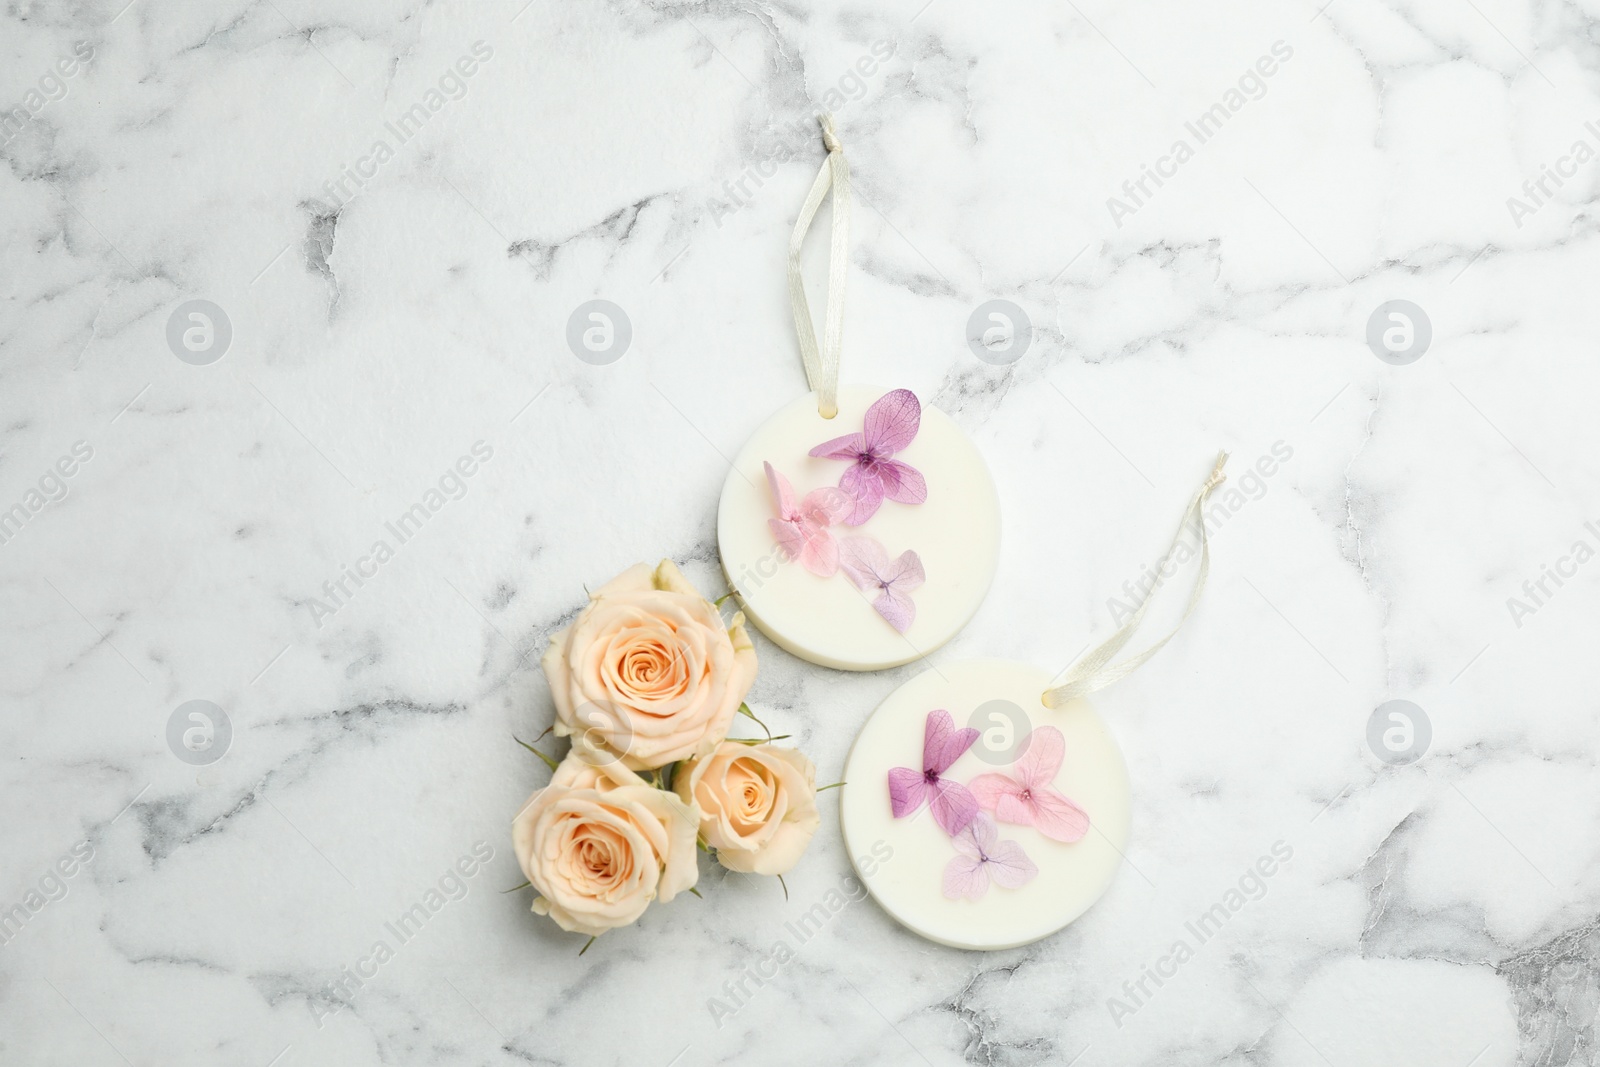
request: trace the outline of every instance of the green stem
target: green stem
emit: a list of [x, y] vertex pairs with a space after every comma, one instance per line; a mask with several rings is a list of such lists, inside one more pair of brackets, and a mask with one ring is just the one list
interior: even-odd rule
[[841, 780], [841, 782], [833, 783], [819, 787], [814, 791], [819, 793], [827, 790], [841, 787], [847, 783]]
[[738, 711], [742, 714], [757, 722], [761, 727], [767, 736], [767, 741], [774, 740], [769, 728], [752, 712], [747, 703], [741, 702]]
[[591, 947], [597, 938], [598, 934], [590, 937], [588, 941], [578, 954], [580, 957], [588, 951], [589, 947]]
[[525, 882], [515, 887], [502, 891], [503, 894], [507, 894], [531, 887], [531, 881], [525, 881]]
[[514, 740], [520, 745], [541, 759], [549, 768], [553, 773], [557, 768], [559, 763], [531, 745], [514, 736]]
[[787, 887], [782, 875], [780, 873], [777, 877], [783, 889], [786, 903], [789, 898]]

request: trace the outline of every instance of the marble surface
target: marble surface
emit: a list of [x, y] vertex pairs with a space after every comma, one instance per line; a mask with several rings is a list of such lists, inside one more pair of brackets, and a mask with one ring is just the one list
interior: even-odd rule
[[[1594, 1064], [1600, 994], [1600, 775], [1595, 770], [1599, 473], [1593, 448], [1597, 255], [1594, 5], [1508, 1], [887, 4], [13, 0], [0, 12], [0, 910], [23, 909], [0, 949], [0, 1063], [153, 1064]], [[1127, 863], [1109, 894], [1054, 939], [1015, 951], [974, 954], [937, 948], [852, 901], [728, 1018], [710, 1010], [850, 870], [831, 809], [788, 897], [702, 864], [703, 897], [656, 909], [579, 957], [582, 941], [527, 913], [508, 823], [547, 772], [511, 741], [540, 732], [553, 715], [536, 665], [547, 639], [594, 586], [636, 560], [669, 557], [720, 593], [714, 536], [716, 498], [731, 456], [769, 411], [804, 388], [783, 285], [788, 227], [821, 158], [812, 114], [829, 108], [853, 162], [856, 200], [845, 379], [914, 388], [980, 446], [996, 475], [1006, 543], [995, 586], [974, 622], [931, 662], [1004, 655], [1056, 669], [1113, 628], [1113, 599], [1155, 558], [1216, 447], [1230, 449], [1238, 485], [1245, 485], [1217, 522], [1204, 604], [1178, 639], [1099, 702], [1128, 759], [1136, 807]], [[781, 731], [796, 734], [825, 781], [867, 713], [920, 666], [866, 676], [798, 662], [760, 638], [754, 704]], [[174, 710], [194, 699], [226, 714], [232, 740], [223, 759], [200, 767], [177, 758], [167, 741]], [[620, 359], [586, 362], [566, 342], [569, 316], [603, 298], [626, 310], [633, 339]], [[976, 309], [1006, 299], [1026, 311], [1032, 335], [1019, 360], [980, 361], [965, 340]], [[1394, 698], [1420, 706], [1431, 726], [1420, 760], [1392, 765], [1368, 741], [1373, 709]], [[1377, 358], [1368, 321], [1386, 301], [1407, 300], [1427, 317], [1431, 341], [1409, 364]], [[386, 925], [443, 885], [446, 902], [402, 944]], [[401, 541], [385, 535], [430, 490], [443, 498]], [[187, 319], [189, 300], [221, 308], [232, 340]], [[1293, 453], [1248, 483], [1237, 478], [1276, 445]], [[1221, 903], [1228, 920], [1202, 943], [1188, 931]], [[1269, 878], [1249, 875], [1275, 848], [1291, 853]], [[458, 857], [486, 854], [472, 878], [450, 879]]]

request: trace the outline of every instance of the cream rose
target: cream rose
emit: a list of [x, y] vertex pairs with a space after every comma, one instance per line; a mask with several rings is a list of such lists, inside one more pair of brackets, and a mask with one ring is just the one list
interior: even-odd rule
[[593, 936], [635, 922], [653, 900], [667, 901], [694, 885], [698, 876], [696, 836], [700, 814], [690, 802], [648, 784], [616, 761], [601, 767], [573, 752], [558, 767], [549, 785], [532, 795], [512, 824], [513, 847], [526, 878], [540, 895], [533, 902], [532, 911], [548, 915], [565, 930]]
[[814, 766], [804, 755], [792, 749], [725, 741], [710, 754], [677, 768], [673, 788], [685, 802], [699, 806], [701, 835], [709, 846], [716, 849], [718, 862], [732, 870], [767, 875], [781, 874], [793, 868], [805, 850], [820, 822], [816, 801]]
[[615, 754], [632, 769], [650, 769], [709, 752], [726, 736], [733, 717], [754, 680], [758, 663], [741, 613], [725, 628], [717, 609], [690, 584], [671, 561], [663, 561], [653, 569], [643, 563], [629, 569], [598, 590], [570, 626], [554, 635], [542, 661], [557, 712], [556, 734], [574, 737], [574, 744]]

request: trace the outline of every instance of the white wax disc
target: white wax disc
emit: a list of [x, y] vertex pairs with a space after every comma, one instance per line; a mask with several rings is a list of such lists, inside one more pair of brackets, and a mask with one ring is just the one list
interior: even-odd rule
[[[1131, 798], [1127, 772], [1117, 744], [1092, 706], [1080, 699], [1061, 709], [1047, 709], [1039, 699], [1052, 678], [1040, 669], [1020, 663], [992, 660], [963, 662], [931, 669], [898, 688], [879, 706], [860, 731], [847, 760], [840, 804], [844, 840], [859, 876], [877, 902], [899, 923], [929, 940], [961, 949], [1003, 949], [1030, 943], [1062, 929], [1089, 908], [1108, 889], [1128, 842]], [[941, 777], [964, 785], [980, 774], [1015, 774], [1033, 731], [1052, 726], [1062, 734], [1062, 760], [1051, 786], [1088, 814], [1089, 829], [1070, 844], [1048, 838], [1033, 826], [995, 820], [999, 841], [1016, 843], [1037, 868], [1037, 876], [1015, 889], [992, 883], [978, 900], [945, 896], [944, 871], [959, 853], [953, 840], [924, 807], [899, 819], [892, 812], [887, 779], [891, 768], [923, 769], [925, 720], [936, 709], [948, 710], [957, 729], [974, 726], [981, 736]]]
[[800, 397], [766, 420], [740, 452], [722, 490], [718, 516], [718, 540], [724, 571], [748, 618], [775, 643], [802, 659], [842, 670], [876, 670], [902, 665], [936, 649], [957, 633], [975, 614], [993, 578], [999, 555], [999, 507], [994, 485], [980, 453], [947, 415], [933, 407], [922, 406], [917, 435], [891, 458], [920, 472], [926, 484], [926, 499], [917, 504], [885, 499], [875, 514], [858, 526], [832, 525], [825, 532], [841, 548], [845, 539], [866, 538], [878, 542], [891, 562], [912, 550], [920, 561], [925, 581], [907, 592], [916, 614], [903, 634], [874, 607], [879, 590], [862, 591], [842, 570], [824, 578], [783, 552], [768, 521], [780, 516], [763, 464], [768, 463], [790, 483], [797, 500], [814, 490], [837, 488], [850, 462], [809, 456], [811, 449], [832, 439], [863, 431], [866, 410], [892, 390], [850, 385], [839, 390], [837, 417], [822, 419], [814, 392]]

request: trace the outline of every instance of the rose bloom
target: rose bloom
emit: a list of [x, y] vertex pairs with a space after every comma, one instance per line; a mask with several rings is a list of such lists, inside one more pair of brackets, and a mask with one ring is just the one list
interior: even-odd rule
[[708, 752], [723, 739], [757, 672], [756, 655], [740, 614], [725, 628], [716, 607], [692, 586], [671, 561], [662, 561], [656, 568], [637, 564], [598, 590], [570, 626], [554, 635], [542, 661], [557, 712], [556, 734], [574, 737], [574, 744], [619, 755], [630, 769], [651, 769]]
[[615, 760], [599, 765], [575, 751], [559, 765], [549, 785], [533, 794], [512, 823], [513, 847], [525, 876], [540, 895], [532, 904], [533, 912], [548, 915], [565, 930], [593, 936], [636, 921], [653, 900], [667, 901], [694, 885], [698, 876], [696, 835], [700, 813], [673, 794], [650, 785]]
[[700, 833], [724, 867], [741, 872], [771, 875], [786, 873], [798, 862], [819, 825], [813, 765], [804, 755], [792, 749], [725, 741], [708, 755], [681, 766], [675, 771], [674, 789], [685, 802], [698, 805], [700, 813]]

